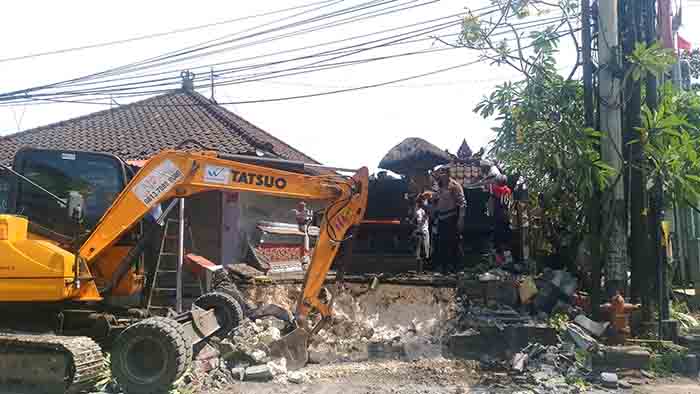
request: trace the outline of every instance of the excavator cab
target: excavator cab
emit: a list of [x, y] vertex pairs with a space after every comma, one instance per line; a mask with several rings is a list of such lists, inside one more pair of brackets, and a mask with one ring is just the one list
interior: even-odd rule
[[[124, 188], [133, 175], [131, 169], [119, 158], [111, 154], [65, 150], [54, 150], [30, 148], [23, 148], [18, 151], [13, 162], [13, 169], [61, 199], [64, 203], [47, 197], [46, 192], [29, 183], [15, 177], [14, 181], [9, 182], [8, 211], [28, 217], [33, 228], [44, 234], [57, 234], [66, 237], [72, 237], [81, 232], [91, 231]], [[81, 221], [74, 217], [76, 204], [80, 205]]]

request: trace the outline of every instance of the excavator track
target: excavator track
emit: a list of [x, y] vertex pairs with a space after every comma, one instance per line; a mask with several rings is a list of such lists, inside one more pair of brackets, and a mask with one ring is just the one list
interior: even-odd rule
[[105, 359], [99, 345], [89, 337], [75, 337], [37, 334], [0, 333], [0, 387], [19, 393], [78, 393], [91, 390], [102, 376], [105, 369]]

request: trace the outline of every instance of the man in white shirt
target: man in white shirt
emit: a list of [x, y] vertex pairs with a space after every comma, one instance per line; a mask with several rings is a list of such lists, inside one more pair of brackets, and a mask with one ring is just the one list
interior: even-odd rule
[[[429, 221], [429, 217], [425, 208], [425, 200], [419, 197], [416, 201], [416, 204], [414, 213], [414, 217], [417, 227], [415, 234], [418, 238], [416, 252], [416, 256], [418, 263], [418, 270], [420, 274], [423, 270], [423, 262], [430, 257], [430, 242]], [[421, 252], [423, 252], [423, 259], [421, 256]]]

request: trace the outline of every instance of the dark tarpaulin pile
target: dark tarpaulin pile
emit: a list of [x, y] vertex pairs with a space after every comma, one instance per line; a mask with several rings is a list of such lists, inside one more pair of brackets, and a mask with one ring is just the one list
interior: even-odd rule
[[422, 139], [418, 138], [408, 138], [403, 141], [391, 149], [384, 157], [379, 164], [379, 168], [389, 170], [404, 175], [431, 169], [439, 165], [443, 165], [449, 163], [455, 159], [453, 155]]

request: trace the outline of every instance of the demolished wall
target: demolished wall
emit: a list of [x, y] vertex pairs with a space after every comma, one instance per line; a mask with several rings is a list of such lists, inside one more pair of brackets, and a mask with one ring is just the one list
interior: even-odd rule
[[[326, 329], [321, 330], [311, 343], [312, 361], [325, 362], [364, 359], [374, 357], [420, 357], [441, 355], [441, 339], [454, 329], [453, 324], [456, 320], [455, 289], [380, 284], [372, 290], [368, 284], [346, 284], [343, 292], [336, 296], [333, 304], [334, 308], [333, 324]], [[292, 310], [300, 292], [300, 285], [277, 285], [275, 286], [254, 286], [240, 289], [256, 304], [276, 304]]]

